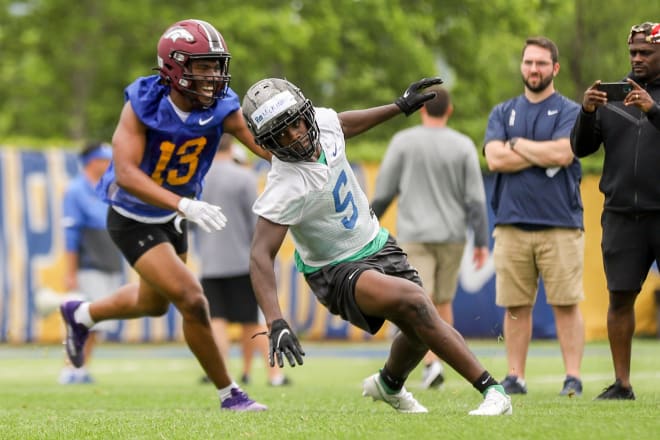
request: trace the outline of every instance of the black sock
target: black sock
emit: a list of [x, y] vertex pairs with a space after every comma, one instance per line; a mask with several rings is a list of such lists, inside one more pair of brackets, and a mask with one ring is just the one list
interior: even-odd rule
[[383, 367], [380, 371], [380, 377], [381, 379], [388, 389], [394, 393], [396, 393], [402, 389], [406, 378], [398, 378], [394, 376], [388, 371], [386, 367]]
[[497, 385], [498, 383], [487, 371], [483, 371], [485, 372], [474, 382], [472, 384], [482, 395], [484, 391], [489, 387], [493, 385]]

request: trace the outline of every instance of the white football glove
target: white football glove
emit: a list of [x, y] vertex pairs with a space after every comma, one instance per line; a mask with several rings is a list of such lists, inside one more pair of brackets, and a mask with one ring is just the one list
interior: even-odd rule
[[189, 198], [183, 197], [178, 204], [178, 211], [182, 213], [186, 219], [199, 225], [205, 232], [219, 231], [225, 227], [227, 220], [220, 207], [198, 200], [194, 200]]

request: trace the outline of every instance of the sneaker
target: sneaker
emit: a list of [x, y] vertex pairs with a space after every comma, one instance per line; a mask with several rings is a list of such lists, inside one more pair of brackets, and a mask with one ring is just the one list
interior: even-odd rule
[[89, 373], [86, 368], [79, 368], [74, 370], [75, 380], [76, 383], [81, 384], [91, 384], [95, 382], [93, 378]]
[[573, 376], [567, 375], [565, 380], [563, 384], [563, 387], [559, 394], [561, 396], [567, 396], [571, 397], [576, 396], [581, 396], [583, 388], [581, 380], [578, 378]]
[[429, 411], [423, 406], [403, 387], [400, 391], [395, 394], [388, 394], [385, 390], [380, 382], [379, 373], [376, 373], [363, 381], [363, 397], [371, 397], [375, 401], [379, 400], [383, 401], [391, 406], [400, 413], [426, 413]]
[[444, 371], [442, 364], [438, 361], [435, 361], [430, 364], [424, 367], [422, 374], [422, 389], [436, 388], [441, 386], [445, 380], [443, 375]]
[[511, 415], [512, 411], [511, 398], [504, 393], [503, 387], [499, 387], [496, 385], [488, 387], [483, 401], [478, 408], [469, 412], [469, 415], [486, 416]]
[[504, 380], [500, 383], [504, 389], [507, 394], [527, 394], [527, 390], [525, 382], [514, 375], [507, 375]]
[[632, 387], [628, 388], [622, 387], [620, 381], [621, 380], [616, 379], [615, 383], [604, 389], [602, 393], [595, 398], [595, 400], [635, 400], [635, 395], [633, 391]]
[[58, 383], [64, 385], [76, 384], [76, 378], [75, 369], [74, 369], [70, 367], [66, 367], [62, 369], [58, 378]]
[[95, 382], [93, 378], [86, 369], [78, 369], [70, 367], [64, 367], [62, 370], [58, 379], [58, 383], [63, 385], [82, 384], [91, 384]]
[[250, 399], [245, 392], [238, 388], [231, 388], [231, 396], [221, 402], [221, 410], [242, 411], [263, 411], [267, 410], [267, 406]]
[[244, 373], [244, 375], [243, 373], [240, 379], [240, 382], [244, 385], [248, 385], [250, 382], [250, 378], [248, 374]]
[[290, 380], [287, 376], [283, 375], [268, 381], [268, 385], [274, 387], [287, 386], [291, 384]]
[[66, 338], [64, 344], [66, 348], [66, 352], [71, 362], [75, 367], [80, 368], [84, 362], [84, 353], [83, 349], [89, 333], [89, 329], [83, 325], [75, 322], [74, 315], [75, 310], [82, 304], [82, 301], [69, 301], [64, 303], [60, 306], [60, 310], [66, 329]]

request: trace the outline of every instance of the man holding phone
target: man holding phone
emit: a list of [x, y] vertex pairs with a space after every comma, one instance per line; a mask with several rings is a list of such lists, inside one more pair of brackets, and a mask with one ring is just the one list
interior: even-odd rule
[[600, 188], [605, 197], [601, 222], [603, 230], [601, 247], [609, 294], [609, 307], [607, 317], [608, 335], [615, 373], [615, 382], [604, 390], [596, 399], [635, 400], [630, 380], [631, 349], [635, 325], [634, 304], [654, 260], [660, 265], [660, 175], [657, 170], [660, 160], [660, 24], [647, 22], [632, 27], [628, 37], [629, 56], [632, 70], [625, 79], [632, 88], [622, 101], [614, 101], [600, 88], [601, 82], [597, 81], [584, 92], [582, 108], [571, 133], [572, 149], [579, 158], [595, 153], [603, 143], [605, 153]]
[[626, 81], [624, 82], [610, 82], [612, 83], [599, 82], [597, 88], [601, 91], [605, 92], [608, 100], [613, 101], [623, 101], [629, 92], [633, 90], [633, 85]]

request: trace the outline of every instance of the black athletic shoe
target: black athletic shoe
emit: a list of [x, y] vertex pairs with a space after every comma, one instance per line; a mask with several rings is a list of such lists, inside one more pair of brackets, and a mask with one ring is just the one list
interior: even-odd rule
[[507, 375], [504, 380], [500, 383], [504, 388], [507, 394], [511, 395], [512, 394], [527, 394], [526, 384], [515, 375]]
[[635, 400], [635, 395], [633, 391], [632, 387], [628, 388], [622, 387], [618, 378], [615, 383], [604, 389], [602, 393], [595, 398], [595, 400]]

